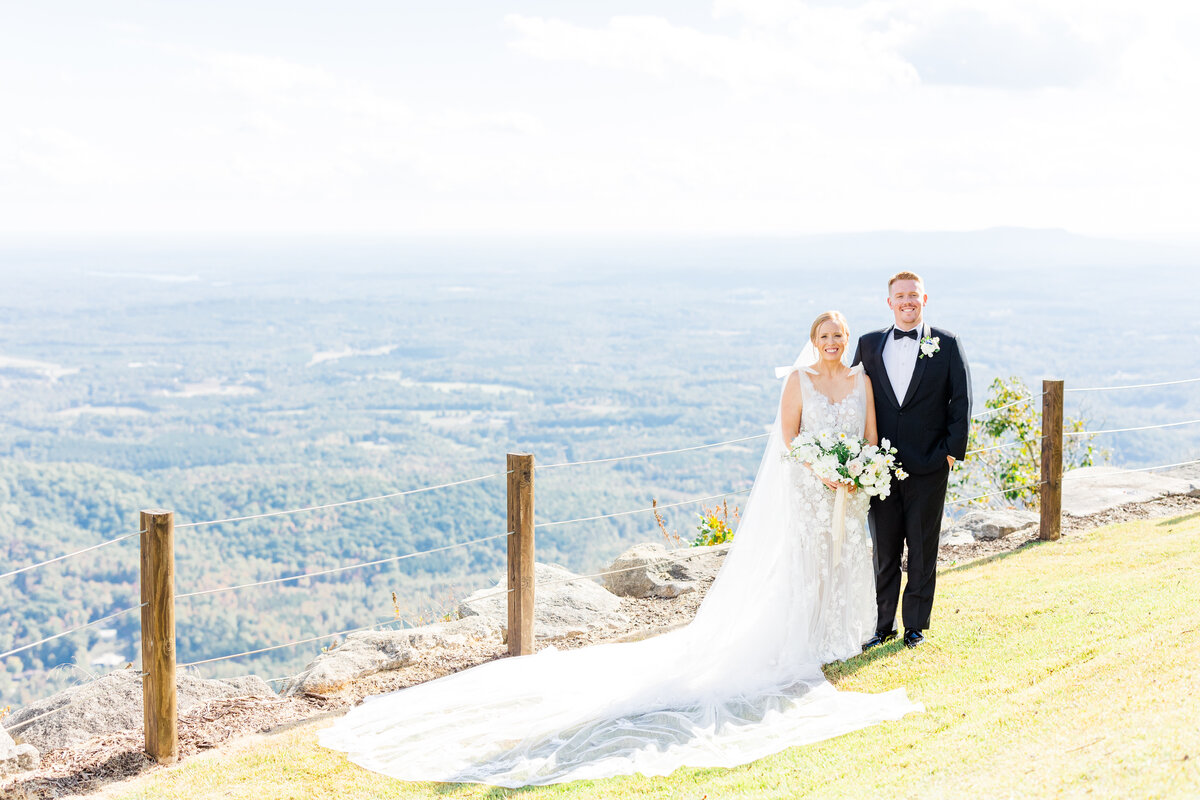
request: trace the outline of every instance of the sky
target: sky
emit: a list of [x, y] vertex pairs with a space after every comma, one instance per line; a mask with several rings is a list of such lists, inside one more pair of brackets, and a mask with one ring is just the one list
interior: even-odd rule
[[1197, 242], [1200, 234], [1194, 199], [1200, 176], [1200, 4], [1192, 2], [1089, 0], [874, 0], [863, 2], [769, 0], [552, 2], [379, 0], [179, 3], [124, 0], [89, 2], [0, 0], [0, 233], [265, 232], [273, 233], [794, 235], [875, 230], [969, 230], [1001, 226], [1057, 228], [1094, 236]]

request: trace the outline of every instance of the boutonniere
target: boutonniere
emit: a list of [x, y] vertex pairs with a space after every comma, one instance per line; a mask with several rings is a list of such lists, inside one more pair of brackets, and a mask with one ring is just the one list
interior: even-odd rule
[[919, 343], [920, 351], [919, 358], [931, 357], [940, 350], [940, 337], [930, 337], [926, 336], [921, 338]]

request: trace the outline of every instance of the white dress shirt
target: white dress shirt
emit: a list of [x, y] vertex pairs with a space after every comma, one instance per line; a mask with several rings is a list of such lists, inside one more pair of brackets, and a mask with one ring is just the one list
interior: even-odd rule
[[891, 329], [887, 332], [882, 354], [883, 363], [898, 403], [903, 404], [915, 369], [919, 351], [919, 338], [924, 335], [924, 324], [917, 327], [918, 340], [908, 338], [896, 339]]

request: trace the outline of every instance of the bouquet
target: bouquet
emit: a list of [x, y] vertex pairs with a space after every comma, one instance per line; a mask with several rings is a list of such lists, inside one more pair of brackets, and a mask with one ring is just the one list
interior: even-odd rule
[[818, 434], [803, 433], [794, 439], [785, 457], [811, 467], [818, 477], [862, 490], [869, 496], [887, 497], [890, 492], [892, 479], [903, 480], [909, 476], [895, 461], [896, 450], [885, 437], [878, 446], [869, 444], [866, 440], [854, 439], [844, 433], [834, 434], [827, 431]]
[[898, 481], [907, 478], [907, 474], [895, 461], [896, 450], [887, 439], [882, 439], [879, 446], [870, 445], [866, 440], [850, 438], [844, 433], [835, 434], [825, 431], [818, 434], [801, 434], [794, 439], [785, 457], [810, 466], [817, 476], [838, 484], [833, 507], [833, 524], [831, 532], [832, 558], [835, 565], [840, 565], [842, 544], [845, 536], [845, 514], [848, 487], [856, 487], [868, 495], [885, 498], [889, 495], [893, 474]]

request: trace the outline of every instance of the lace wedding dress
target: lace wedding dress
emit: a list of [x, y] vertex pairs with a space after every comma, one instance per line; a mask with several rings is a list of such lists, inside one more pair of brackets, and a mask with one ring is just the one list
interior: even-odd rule
[[[512, 787], [632, 774], [665, 775], [680, 767], [734, 767], [797, 745], [815, 742], [921, 709], [899, 689], [876, 695], [836, 691], [824, 678], [820, 665], [857, 654], [875, 626], [874, 579], [866, 523], [867, 497], [856, 491], [847, 503], [844, 540], [838, 547], [832, 540], [833, 493], [805, 468], [783, 459], [785, 448], [777, 416], [731, 551], [691, 625], [641, 642], [610, 644], [498, 660], [434, 681], [369, 699], [318, 735], [321, 746], [346, 752], [351, 760], [368, 769], [404, 780], [482, 783]], [[836, 403], [818, 393], [798, 361], [803, 394], [802, 430], [862, 436], [867, 405], [861, 376], [850, 395]]]

